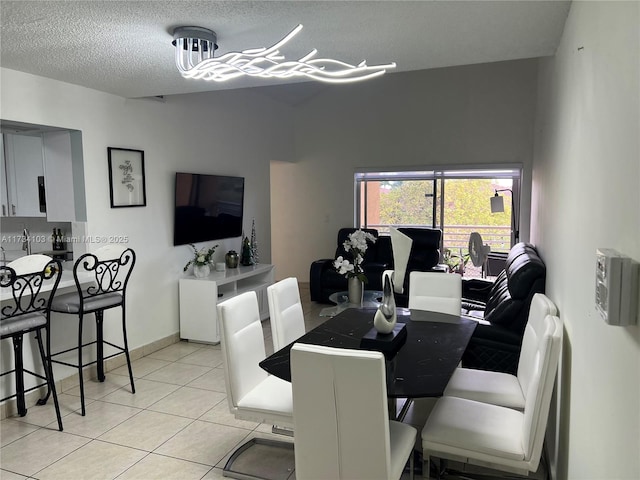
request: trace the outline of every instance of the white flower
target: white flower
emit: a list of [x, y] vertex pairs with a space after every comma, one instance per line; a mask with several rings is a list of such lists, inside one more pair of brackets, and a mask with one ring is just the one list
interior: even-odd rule
[[344, 275], [354, 271], [354, 265], [351, 264], [348, 259], [344, 259], [341, 255], [334, 262], [334, 266], [340, 275]]
[[197, 257], [197, 263], [202, 264], [206, 263], [205, 262], [205, 255], [201, 253]]
[[348, 235], [347, 239], [343, 243], [344, 250], [352, 255], [353, 259], [353, 264], [339, 256], [334, 262], [334, 266], [339, 274], [349, 277], [356, 276], [362, 277], [364, 282], [366, 280], [361, 265], [363, 262], [364, 255], [368, 247], [367, 242], [375, 243], [377, 239], [370, 233], [361, 230], [357, 230]]

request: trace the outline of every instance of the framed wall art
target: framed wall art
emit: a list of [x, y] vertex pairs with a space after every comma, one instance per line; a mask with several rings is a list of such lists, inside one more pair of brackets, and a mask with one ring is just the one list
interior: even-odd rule
[[110, 188], [110, 196], [111, 208], [130, 207], [146, 206], [145, 174], [144, 165], [144, 151], [138, 150], [108, 147], [109, 182]]

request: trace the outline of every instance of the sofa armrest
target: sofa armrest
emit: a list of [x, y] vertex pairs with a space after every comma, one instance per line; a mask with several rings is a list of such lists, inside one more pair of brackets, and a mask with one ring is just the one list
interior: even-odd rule
[[325, 271], [329, 269], [333, 268], [334, 259], [320, 259], [313, 262], [310, 267], [310, 297], [311, 301], [322, 302], [322, 279]]
[[493, 281], [475, 278], [470, 279], [462, 279], [462, 299], [470, 301], [474, 303], [479, 303], [486, 304], [489, 297], [489, 294], [494, 284]]

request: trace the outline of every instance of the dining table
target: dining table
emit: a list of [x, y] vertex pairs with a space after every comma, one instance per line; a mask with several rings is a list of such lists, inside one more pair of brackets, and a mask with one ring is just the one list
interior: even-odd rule
[[[460, 363], [463, 354], [477, 325], [476, 321], [464, 317], [436, 312], [397, 308], [397, 324], [404, 324], [406, 337], [395, 353], [385, 353], [387, 368], [387, 394], [389, 399], [410, 399], [442, 396], [451, 376]], [[351, 349], [377, 349], [371, 346], [371, 342], [363, 342], [364, 337], [371, 338], [376, 332], [372, 330], [376, 308], [349, 308], [330, 318], [290, 344], [275, 352], [258, 364], [269, 373], [287, 381], [291, 382], [290, 351], [294, 343], [303, 343]], [[404, 412], [399, 412], [394, 417], [402, 417]]]

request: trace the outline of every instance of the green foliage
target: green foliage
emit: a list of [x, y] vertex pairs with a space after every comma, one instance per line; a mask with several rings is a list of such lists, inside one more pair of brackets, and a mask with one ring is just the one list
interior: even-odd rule
[[[497, 214], [491, 214], [489, 199], [494, 193], [496, 187], [490, 179], [450, 179], [445, 182], [445, 195], [444, 199], [445, 221], [447, 225], [495, 225], [502, 226], [510, 224], [511, 206], [508, 191], [505, 197], [505, 212]], [[380, 191], [380, 223], [394, 225], [432, 225], [433, 198], [424, 195], [432, 192], [433, 181], [403, 181], [385, 185]]]

